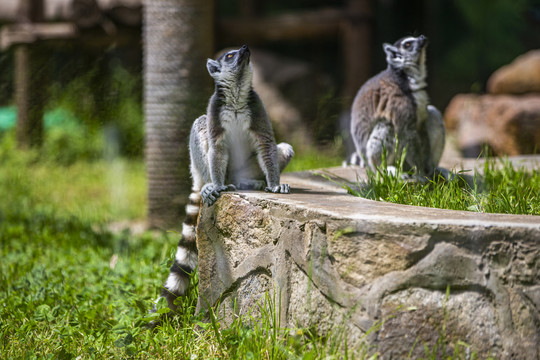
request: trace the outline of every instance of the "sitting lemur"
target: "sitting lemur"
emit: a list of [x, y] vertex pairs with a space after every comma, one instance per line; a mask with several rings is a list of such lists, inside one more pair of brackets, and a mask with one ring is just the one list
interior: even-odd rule
[[280, 173], [292, 159], [294, 152], [291, 145], [284, 143], [276, 144], [272, 127], [262, 102], [252, 87], [252, 68], [250, 62], [250, 49], [244, 45], [240, 49], [227, 52], [215, 60], [207, 59], [207, 69], [215, 84], [215, 90], [209, 101], [206, 114], [196, 119], [192, 127], [189, 140], [190, 168], [192, 179], [192, 192], [189, 198], [190, 203], [186, 207], [186, 215], [174, 262], [161, 293], [166, 298], [170, 308], [175, 310], [174, 300], [179, 296], [185, 295], [189, 285], [189, 277], [198, 264], [198, 256], [196, 244], [196, 227], [201, 201], [209, 206], [213, 205], [224, 191], [232, 191], [236, 189], [263, 190], [274, 193], [290, 193], [289, 184], [280, 184]]
[[444, 169], [438, 169], [437, 167], [443, 152], [445, 141], [445, 128], [441, 114], [434, 106], [430, 105], [426, 90], [427, 86], [426, 56], [427, 38], [422, 35], [418, 37], [406, 37], [397, 41], [392, 45], [386, 43], [382, 46], [386, 54], [387, 69], [367, 81], [358, 92], [352, 105], [350, 130], [356, 149], [350, 159], [350, 163], [364, 167], [368, 165], [374, 171], [380, 166], [385, 151], [387, 163], [392, 169], [398, 155], [405, 151], [403, 170], [421, 177], [431, 177], [439, 170], [444, 173]]

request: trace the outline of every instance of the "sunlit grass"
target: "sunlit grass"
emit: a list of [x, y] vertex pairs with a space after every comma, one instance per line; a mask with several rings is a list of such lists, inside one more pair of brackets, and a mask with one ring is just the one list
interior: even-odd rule
[[393, 174], [383, 165], [376, 171], [367, 170], [368, 178], [356, 188], [348, 187], [349, 192], [354, 195], [370, 199], [400, 204], [430, 207], [444, 209], [491, 213], [540, 215], [540, 174], [538, 170], [515, 166], [508, 159], [486, 159], [481, 172], [463, 171], [454, 173], [448, 181], [440, 175], [426, 182], [412, 181], [403, 178], [399, 165], [397, 169], [397, 174]]
[[4, 206], [24, 208], [33, 211], [43, 211], [52, 212], [61, 217], [75, 216], [90, 222], [105, 222], [120, 219], [125, 220], [142, 219], [146, 213], [146, 175], [143, 160], [128, 160], [119, 158], [109, 161], [104, 160], [75, 162], [70, 165], [62, 165], [50, 160], [40, 160], [39, 154], [35, 151], [19, 152], [11, 145], [2, 144], [4, 148], [0, 148], [0, 195]]
[[2, 168], [0, 175], [0, 196], [4, 199], [14, 200], [15, 193], [23, 191], [25, 196], [18, 205], [37, 210], [53, 211], [61, 216], [75, 216], [93, 222], [100, 222], [111, 221], [115, 219], [140, 219], [145, 216], [146, 208], [146, 184], [144, 167], [141, 161], [128, 161], [119, 159], [111, 163], [103, 161], [84, 163], [76, 163], [67, 167], [36, 163], [32, 164], [22, 164], [15, 168]]
[[[74, 161], [67, 164], [57, 161], [58, 154], [34, 151], [19, 152], [16, 148], [13, 133], [2, 137], [0, 144], [0, 197], [9, 202], [20, 196], [18, 205], [33, 208], [31, 209], [52, 211], [62, 216], [75, 216], [93, 222], [104, 222], [120, 220], [133, 220], [145, 218], [147, 209], [147, 186], [144, 162], [141, 158], [128, 159], [119, 157], [110, 160]], [[285, 170], [287, 172], [303, 171], [310, 169], [337, 166], [341, 164], [342, 157], [334, 147], [323, 152], [312, 147], [297, 152]]]

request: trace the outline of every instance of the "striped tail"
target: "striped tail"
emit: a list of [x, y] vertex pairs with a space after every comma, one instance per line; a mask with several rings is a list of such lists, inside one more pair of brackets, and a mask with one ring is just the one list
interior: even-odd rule
[[169, 275], [162, 289], [161, 296], [166, 298], [170, 309], [174, 311], [176, 308], [174, 301], [177, 297], [185, 295], [188, 289], [190, 282], [190, 276], [197, 266], [198, 258], [198, 253], [196, 245], [196, 227], [200, 208], [201, 198], [199, 192], [192, 192], [189, 197], [189, 202], [186, 206], [186, 217], [182, 227], [182, 236], [179, 242], [174, 262], [170, 269]]

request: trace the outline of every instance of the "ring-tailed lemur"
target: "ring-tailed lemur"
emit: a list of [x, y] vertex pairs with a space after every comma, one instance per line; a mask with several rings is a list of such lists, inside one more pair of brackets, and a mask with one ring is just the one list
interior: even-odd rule
[[[406, 37], [399, 40], [392, 45], [385, 43], [383, 47], [388, 65], [387, 69], [367, 81], [358, 92], [353, 102], [351, 116], [351, 134], [357, 150], [351, 157], [351, 163], [363, 166], [367, 165], [374, 170], [381, 164], [383, 153], [386, 149], [388, 166], [394, 164], [396, 154], [406, 148], [404, 171], [414, 171], [421, 176], [431, 176], [436, 169], [443, 152], [445, 137], [445, 129], [441, 114], [434, 106], [428, 105], [426, 59], [427, 38], [422, 35], [418, 37]], [[396, 137], [398, 142], [396, 147]]]
[[209, 101], [207, 113], [195, 120], [191, 130], [189, 143], [190, 157], [190, 169], [193, 181], [190, 202], [186, 207], [186, 216], [174, 263], [160, 295], [166, 298], [171, 309], [175, 309], [174, 301], [177, 297], [185, 294], [189, 284], [189, 275], [196, 268], [198, 259], [195, 234], [201, 199], [210, 207], [224, 191], [239, 189], [264, 190], [275, 193], [290, 193], [289, 184], [280, 184], [280, 173], [286, 166], [294, 155], [292, 147], [285, 143], [276, 144], [271, 124], [261, 101], [252, 87], [252, 72], [249, 48], [244, 45], [239, 50], [229, 51], [216, 60], [208, 59], [207, 68], [215, 83], [215, 91]]

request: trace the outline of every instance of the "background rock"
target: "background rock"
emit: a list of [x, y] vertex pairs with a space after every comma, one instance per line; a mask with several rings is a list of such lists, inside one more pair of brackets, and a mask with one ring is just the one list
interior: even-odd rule
[[488, 95], [465, 94], [456, 95], [449, 104], [444, 115], [447, 128], [456, 135], [460, 150], [465, 157], [477, 157], [482, 154], [482, 150], [485, 145], [496, 155], [508, 155], [531, 154], [539, 151], [540, 147], [540, 50], [533, 50], [515, 59], [511, 64], [504, 66], [493, 73], [487, 82]]
[[540, 149], [540, 95], [525, 95], [521, 96], [501, 95], [485, 95], [461, 94], [454, 97], [445, 111], [445, 123], [449, 131], [455, 132], [460, 150], [467, 157], [476, 157], [481, 151], [483, 146], [487, 145], [496, 155], [510, 155], [529, 154]]
[[521, 94], [533, 92], [540, 92], [540, 50], [532, 50], [518, 57], [511, 63], [495, 71], [488, 80], [487, 85], [488, 92], [494, 94]]

